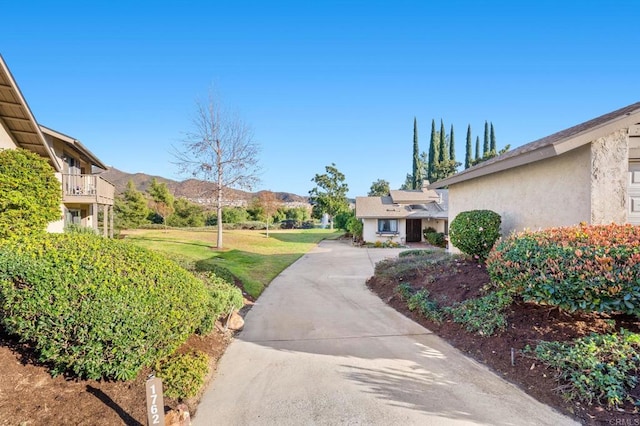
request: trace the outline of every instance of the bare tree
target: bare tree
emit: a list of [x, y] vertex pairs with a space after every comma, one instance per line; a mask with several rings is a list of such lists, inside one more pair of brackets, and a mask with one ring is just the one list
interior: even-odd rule
[[192, 130], [186, 133], [182, 143], [182, 149], [174, 149], [175, 162], [179, 167], [181, 173], [189, 173], [193, 176], [213, 183], [216, 196], [215, 204], [217, 216], [217, 249], [223, 248], [222, 227], [222, 212], [225, 190], [230, 188], [251, 190], [259, 181], [258, 175], [260, 171], [258, 163], [259, 145], [253, 141], [253, 133], [249, 126], [242, 121], [236, 114], [229, 113], [221, 104], [211, 91], [206, 102], [197, 99], [195, 112], [192, 122]]

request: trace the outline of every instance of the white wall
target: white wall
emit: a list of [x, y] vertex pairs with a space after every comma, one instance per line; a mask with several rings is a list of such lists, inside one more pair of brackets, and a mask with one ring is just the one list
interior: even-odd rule
[[16, 145], [11, 138], [2, 124], [0, 124], [0, 149], [15, 149]]
[[451, 185], [449, 189], [449, 224], [460, 212], [479, 209], [491, 209], [502, 216], [502, 234], [506, 235], [513, 231], [528, 229], [534, 230], [557, 226], [572, 226], [582, 221], [591, 222], [591, 150], [589, 144], [550, 159]]

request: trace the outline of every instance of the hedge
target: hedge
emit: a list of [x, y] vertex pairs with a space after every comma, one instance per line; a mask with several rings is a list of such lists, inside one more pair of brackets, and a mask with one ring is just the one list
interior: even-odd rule
[[122, 241], [105, 239], [99, 236], [86, 234], [47, 234], [4, 242], [0, 247], [0, 323], [6, 331], [33, 345], [42, 361], [50, 365], [53, 374], [65, 372], [89, 378], [133, 379], [141, 369], [169, 355], [201, 325], [211, 298], [203, 282], [161, 255]]
[[511, 290], [528, 300], [555, 306], [571, 311], [622, 312], [640, 316], [640, 227], [611, 224], [547, 229], [543, 231], [514, 234], [500, 242], [487, 259], [487, 269], [493, 281], [500, 286]]

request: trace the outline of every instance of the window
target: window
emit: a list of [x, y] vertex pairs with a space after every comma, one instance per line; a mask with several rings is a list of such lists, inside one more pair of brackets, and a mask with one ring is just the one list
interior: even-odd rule
[[378, 232], [381, 233], [398, 233], [398, 220], [396, 219], [378, 219]]

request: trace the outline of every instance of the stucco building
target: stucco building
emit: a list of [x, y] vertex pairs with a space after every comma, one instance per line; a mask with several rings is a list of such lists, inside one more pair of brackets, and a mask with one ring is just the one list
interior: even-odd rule
[[0, 149], [11, 149], [22, 148], [34, 152], [47, 159], [60, 183], [62, 202], [60, 209], [60, 219], [49, 224], [48, 232], [63, 232], [65, 226], [71, 224], [97, 229], [100, 215], [102, 218], [102, 231], [105, 236], [113, 235], [113, 210], [115, 186], [99, 176], [98, 172], [108, 168], [96, 156], [77, 140], [69, 136], [38, 124], [34, 116], [4, 60], [0, 54]]
[[437, 232], [448, 233], [447, 190], [431, 190], [427, 188], [428, 182], [419, 190], [392, 190], [388, 196], [376, 197], [357, 197], [355, 206], [356, 218], [361, 219], [363, 223], [363, 240], [367, 242], [382, 242], [391, 241], [402, 244], [409, 242], [420, 242], [424, 240], [423, 233], [424, 228], [433, 227]]
[[527, 144], [430, 185], [430, 189], [449, 187], [449, 219], [453, 220], [460, 212], [478, 209], [491, 209], [502, 216], [502, 234], [528, 229], [535, 230], [551, 227], [575, 225], [583, 221], [590, 224], [627, 223], [640, 225], [640, 103], [636, 103]]

